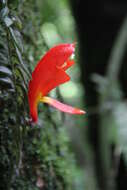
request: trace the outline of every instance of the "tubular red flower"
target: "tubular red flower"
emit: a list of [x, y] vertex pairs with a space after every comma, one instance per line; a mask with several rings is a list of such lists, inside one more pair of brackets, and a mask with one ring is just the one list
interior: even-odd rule
[[75, 44], [60, 44], [50, 49], [41, 59], [35, 68], [35, 69], [32, 74], [32, 78], [29, 83], [28, 92], [28, 98], [30, 110], [30, 115], [32, 119], [33, 122], [37, 122], [38, 116], [37, 109], [39, 101], [40, 102], [48, 103], [52, 106], [53, 106], [62, 111], [73, 114], [81, 114], [85, 113], [85, 112], [76, 108], [73, 108], [70, 106], [65, 105], [57, 101], [45, 96], [46, 95], [53, 89], [59, 85], [64, 83], [70, 80], [70, 78], [66, 73], [65, 71], [74, 64], [74, 60], [71, 60], [70, 57], [74, 52], [75, 50]]

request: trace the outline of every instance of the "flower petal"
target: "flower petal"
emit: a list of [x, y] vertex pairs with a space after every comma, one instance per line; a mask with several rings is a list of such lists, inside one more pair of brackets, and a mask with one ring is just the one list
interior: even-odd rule
[[41, 92], [42, 95], [46, 95], [49, 91], [53, 89], [57, 86], [70, 80], [70, 78], [63, 70], [59, 69], [56, 68], [54, 72], [52, 72], [52, 74], [48, 77], [47, 75], [47, 80], [41, 81], [41, 84], [40, 81], [41, 80], [40, 77], [42, 77], [38, 75], [38, 78], [35, 78], [29, 82], [28, 98], [29, 102], [30, 110], [30, 114], [33, 119], [34, 122], [38, 121], [37, 120], [38, 115], [37, 111], [37, 107], [40, 99], [38, 98], [40, 97], [38, 97]]
[[49, 50], [42, 58], [38, 63], [36, 67], [35, 68], [35, 69], [32, 74], [32, 78], [36, 77], [36, 76], [39, 72], [43, 73], [45, 72], [45, 68], [44, 70], [45, 67], [47, 71], [48, 69], [49, 68], [54, 67], [58, 67], [60, 68], [69, 58], [74, 52], [75, 50], [75, 44], [70, 44], [66, 43], [68, 44], [61, 44], [54, 47]]
[[63, 69], [64, 71], [68, 69], [70, 67], [75, 63], [74, 60], [69, 60], [65, 62], [64, 65]]
[[69, 74], [68, 76], [63, 70], [61, 70], [56, 68], [56, 69], [55, 73], [50, 77], [53, 77], [49, 80], [47, 82], [45, 86], [46, 87], [41, 86], [41, 91], [43, 95], [43, 96], [47, 94], [53, 89], [60, 85], [61, 84], [62, 84], [70, 80]]
[[43, 97], [42, 97], [40, 101], [48, 104], [54, 107], [63, 112], [65, 112], [71, 114], [85, 114], [86, 112], [77, 108], [75, 108], [71, 106], [64, 104], [60, 102], [55, 99], [50, 98], [50, 97], [45, 96]]
[[[57, 68], [52, 69], [48, 68], [50, 69], [46, 71], [48, 72], [42, 73], [38, 73], [37, 77], [36, 77], [29, 82], [28, 98], [29, 97], [34, 95], [34, 99], [36, 95], [37, 96], [40, 91], [43, 95], [43, 96], [47, 94], [50, 91], [55, 88], [59, 85], [64, 83], [70, 80], [70, 77], [65, 73], [66, 72], [62, 70]], [[43, 73], [43, 77], [42, 76]], [[43, 78], [43, 80], [41, 79]]]
[[[50, 49], [39, 62], [36, 67], [32, 74], [32, 78], [29, 84], [28, 95], [29, 97], [29, 94], [34, 94], [36, 98], [36, 92], [37, 94], [40, 90], [43, 94], [44, 95], [57, 86], [69, 80], [70, 79], [69, 77], [64, 71], [69, 68], [73, 63], [74, 65], [74, 61], [70, 60], [68, 60], [71, 54], [72, 55], [74, 53], [75, 45], [73, 44], [60, 44], [62, 45], [58, 45]], [[62, 68], [63, 64], [65, 66]], [[31, 92], [32, 91], [34, 92]]]
[[[42, 96], [44, 96], [57, 86], [66, 82], [70, 80], [70, 77], [65, 73], [65, 69], [66, 70], [74, 64], [74, 60], [69, 60], [70, 56], [74, 53], [75, 49], [75, 44], [60, 44], [50, 49], [43, 57], [39, 62], [35, 68], [35, 69], [32, 74], [32, 78], [29, 83], [28, 92], [28, 98], [30, 110], [30, 114], [34, 122], [35, 121], [36, 122], [38, 117], [37, 108], [40, 98], [40, 92]], [[57, 108], [66, 112], [67, 108], [66, 106], [62, 106], [63, 104], [56, 101], [51, 105]], [[80, 114], [83, 112], [77, 111], [78, 109], [70, 107], [68, 107], [68, 113], [70, 112]]]

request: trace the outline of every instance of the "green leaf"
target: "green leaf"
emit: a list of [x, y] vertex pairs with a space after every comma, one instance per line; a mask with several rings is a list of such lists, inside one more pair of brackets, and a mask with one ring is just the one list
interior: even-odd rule
[[4, 5], [6, 5], [7, 4], [7, 0], [1, 0]]
[[13, 24], [13, 20], [7, 16], [4, 18], [4, 22], [7, 27], [9, 27]]
[[19, 50], [15, 45], [17, 55], [21, 65], [22, 69], [25, 71], [29, 78], [31, 78], [31, 76], [29, 72], [22, 59], [22, 58], [21, 54]]
[[11, 35], [13, 39], [15, 44], [21, 52], [22, 54], [23, 52], [23, 47], [21, 35], [19, 31], [15, 29], [15, 30], [11, 27], [9, 27], [9, 30]]
[[1, 73], [4, 74], [11, 76], [12, 74], [12, 73], [8, 68], [4, 66], [0, 66], [0, 75]]
[[3, 19], [5, 17], [8, 15], [9, 11], [8, 7], [7, 6], [1, 10], [0, 15]]
[[0, 65], [1, 65], [5, 64], [4, 65], [8, 64], [8, 61], [7, 52], [3, 52], [5, 51], [1, 52], [3, 51], [0, 49], [1, 53], [0, 51]]
[[0, 78], [0, 89], [2, 85], [3, 87], [4, 85], [4, 89], [6, 85], [7, 86], [13, 88], [14, 88], [14, 86], [12, 80], [8, 77], [3, 77], [5, 78]]
[[13, 15], [12, 19], [16, 28], [20, 30], [21, 30], [23, 26], [22, 27], [22, 22], [21, 21], [17, 15]]

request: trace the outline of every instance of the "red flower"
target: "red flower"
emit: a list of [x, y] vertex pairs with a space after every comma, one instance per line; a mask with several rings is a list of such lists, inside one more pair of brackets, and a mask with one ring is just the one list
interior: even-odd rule
[[74, 64], [74, 60], [69, 59], [70, 57], [74, 52], [75, 48], [75, 44], [61, 44], [52, 48], [44, 55], [35, 68], [35, 69], [32, 74], [32, 78], [29, 83], [28, 92], [28, 98], [30, 110], [30, 115], [32, 119], [33, 122], [37, 122], [38, 117], [38, 113], [37, 109], [38, 105], [39, 102], [43, 102], [49, 104], [54, 107], [60, 110], [61, 111], [72, 114], [82, 114], [86, 113], [84, 111], [77, 108], [74, 108], [70, 106], [63, 104], [56, 100], [46, 96], [49, 92], [57, 86], [70, 80], [70, 78], [66, 73], [65, 71]]

